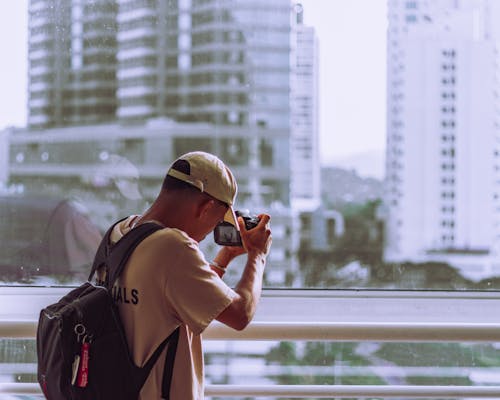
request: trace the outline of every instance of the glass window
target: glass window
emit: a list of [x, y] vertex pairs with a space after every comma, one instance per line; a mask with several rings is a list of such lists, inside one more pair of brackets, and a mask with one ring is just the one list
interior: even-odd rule
[[[0, 89], [0, 287], [27, 289], [77, 285], [85, 280], [103, 232], [119, 218], [144, 211], [156, 197], [168, 165], [180, 154], [195, 150], [214, 152], [229, 164], [239, 182], [238, 209], [271, 213], [274, 242], [264, 281], [265, 290], [305, 290], [321, 298], [346, 290], [375, 292], [381, 296], [406, 290], [417, 299], [434, 291], [453, 292], [453, 296], [493, 296], [500, 288], [499, 124], [498, 57], [500, 6], [496, 0], [478, 2], [355, 0], [202, 0], [170, 1], [142, 0], [20, 0], [0, 2], [0, 49], [2, 56]], [[242, 343], [212, 341], [206, 349], [208, 383], [355, 384], [498, 385], [499, 351], [497, 344], [275, 341]], [[32, 382], [36, 369], [33, 340], [0, 339], [1, 382]], [[217, 250], [211, 236], [200, 244], [208, 259]], [[229, 284], [236, 284], [242, 260], [226, 277]], [[394, 314], [396, 299], [380, 319]], [[353, 298], [345, 309], [356, 308]]]

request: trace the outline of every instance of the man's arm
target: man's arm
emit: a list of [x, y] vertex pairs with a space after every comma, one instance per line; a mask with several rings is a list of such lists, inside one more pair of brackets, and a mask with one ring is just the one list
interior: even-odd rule
[[[263, 275], [267, 256], [269, 252], [272, 241], [271, 231], [269, 227], [270, 216], [266, 214], [262, 214], [258, 225], [254, 228], [247, 231], [243, 220], [239, 217], [240, 232], [243, 244], [243, 248], [247, 253], [247, 261], [240, 279], [234, 290], [236, 294], [229, 306], [216, 318], [219, 322], [223, 323], [237, 330], [243, 330], [249, 323], [255, 314], [256, 308], [261, 296]], [[226, 267], [229, 262], [234, 258], [234, 254], [221, 251], [218, 255], [215, 260], [220, 266]]]

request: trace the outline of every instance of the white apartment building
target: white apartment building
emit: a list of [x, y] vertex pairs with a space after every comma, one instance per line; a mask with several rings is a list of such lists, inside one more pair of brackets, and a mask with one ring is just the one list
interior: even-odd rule
[[499, 73], [499, 35], [500, 5], [498, 1], [478, 0], [390, 0], [388, 12], [388, 84], [387, 146], [386, 169], [388, 219], [387, 223], [385, 261], [404, 262], [444, 261], [459, 269], [465, 277], [477, 280], [500, 273], [500, 205], [499, 192], [500, 186]]
[[312, 211], [317, 209], [321, 203], [319, 138], [318, 119], [318, 92], [319, 88], [318, 81], [319, 77], [318, 42], [314, 28], [303, 25], [303, 16], [304, 10], [301, 4], [297, 3], [294, 9], [294, 29], [292, 35], [292, 60], [291, 93], [291, 194], [292, 207], [296, 210], [303, 211]]

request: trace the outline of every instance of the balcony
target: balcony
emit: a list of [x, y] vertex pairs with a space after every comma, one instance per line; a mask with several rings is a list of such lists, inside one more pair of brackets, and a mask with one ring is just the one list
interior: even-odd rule
[[[207, 383], [205, 392], [207, 397], [244, 397], [255, 396], [299, 398], [328, 398], [339, 397], [362, 398], [426, 398], [431, 399], [500, 398], [499, 368], [472, 366], [440, 367], [397, 367], [386, 365], [348, 366], [340, 362], [319, 366], [283, 366], [267, 364], [264, 368], [268, 376], [287, 374], [305, 375], [310, 374], [333, 375], [341, 382], [333, 384], [281, 384], [264, 382], [251, 384], [261, 378], [260, 373], [237, 360], [231, 361], [238, 351], [231, 351], [238, 343], [243, 348], [251, 349], [251, 343], [270, 344], [283, 341], [294, 342], [307, 341], [337, 343], [359, 343], [369, 347], [377, 343], [500, 343], [500, 294], [489, 292], [430, 292], [353, 290], [337, 291], [309, 290], [268, 290], [264, 294], [254, 322], [240, 333], [217, 323], [212, 323], [204, 334], [205, 352], [211, 355], [222, 351], [228, 358], [224, 366], [210, 360], [206, 366]], [[41, 306], [56, 301], [68, 288], [16, 287], [1, 287], [0, 292], [0, 338], [33, 338], [36, 330], [36, 319]], [[496, 376], [496, 382], [468, 385], [420, 385], [399, 383], [412, 374], [416, 376], [469, 377]], [[2, 382], [0, 386], [0, 394], [35, 395], [40, 393], [37, 383]], [[369, 371], [387, 379], [385, 384], [342, 384], [343, 377], [355, 374], [362, 375]], [[2, 372], [27, 373], [36, 371], [36, 364], [1, 364]], [[226, 375], [225, 383], [220, 383], [216, 377], [222, 370]], [[408, 358], [416, 356], [408, 353]]]

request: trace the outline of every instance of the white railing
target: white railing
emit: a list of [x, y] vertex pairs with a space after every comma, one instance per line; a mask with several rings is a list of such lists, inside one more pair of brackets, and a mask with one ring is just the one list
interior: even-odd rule
[[[428, 398], [439, 399], [462, 398], [500, 399], [500, 386], [479, 386], [475, 387], [467, 386], [412, 386], [350, 385], [265, 385], [256, 386], [236, 385], [208, 385], [205, 390], [205, 396], [229, 397], [240, 396], [244, 397], [255, 396], [299, 398], [331, 398], [335, 397], [366, 398], [380, 397], [385, 398]], [[38, 384], [24, 383], [0, 383], [0, 394], [41, 394]]]
[[[296, 322], [254, 322], [242, 331], [236, 331], [220, 323], [212, 323], [203, 334], [204, 339], [211, 340], [306, 340], [329, 341], [365, 341], [388, 342], [500, 342], [500, 323], [383, 323], [371, 322], [367, 323], [345, 322], [340, 323], [330, 322], [317, 323], [313, 322], [302, 323]], [[19, 321], [0, 321], [0, 337], [19, 338], [35, 338], [37, 322], [33, 320]]]
[[[211, 324], [204, 334], [204, 339], [213, 341], [264, 340], [302, 340], [368, 342], [467, 342], [500, 343], [500, 292], [426, 292], [353, 290], [349, 291], [283, 290], [265, 290], [253, 323], [240, 333], [217, 323]], [[500, 386], [474, 386], [352, 385], [234, 385], [212, 385], [208, 384], [205, 392], [207, 397], [239, 397], [340, 398], [379, 398], [500, 399]], [[26, 287], [0, 287], [0, 338], [35, 338], [37, 323], [36, 319], [41, 307], [54, 302], [67, 292], [68, 288]], [[40, 394], [38, 385], [25, 383], [0, 383], [0, 400], [4, 394]], [[463, 374], [474, 372], [465, 368]], [[491, 383], [497, 384], [496, 377]], [[217, 342], [209, 342], [207, 347]]]
[[[378, 323], [374, 322], [364, 323], [336, 323], [332, 322], [320, 323], [309, 322], [305, 323], [291, 322], [254, 322], [243, 331], [238, 332], [218, 323], [211, 324], [204, 334], [205, 340], [296, 340], [418, 342], [428, 341], [437, 342], [500, 342], [500, 323]], [[207, 385], [205, 392], [206, 396], [228, 397], [233, 396], [251, 396], [321, 398], [344, 397], [369, 398], [373, 397], [392, 398], [398, 397], [413, 398], [477, 398], [500, 399], [500, 386], [447, 386], [371, 385]], [[3, 320], [0, 324], [0, 337], [11, 338], [35, 338], [37, 321], [31, 320], [19, 321]], [[39, 386], [35, 384], [19, 383], [0, 383], [0, 394], [40, 394]]]

